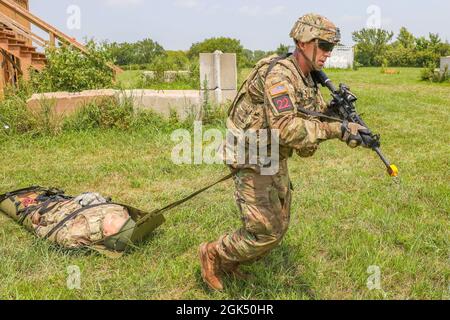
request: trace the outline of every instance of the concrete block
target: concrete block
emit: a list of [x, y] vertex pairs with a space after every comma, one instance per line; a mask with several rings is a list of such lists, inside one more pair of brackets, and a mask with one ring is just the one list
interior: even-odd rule
[[71, 115], [89, 103], [94, 102], [99, 102], [103, 99], [118, 98], [116, 99], [132, 98], [134, 110], [150, 110], [164, 117], [169, 117], [172, 110], [176, 112], [179, 118], [183, 120], [191, 116], [196, 119], [200, 119], [203, 100], [199, 90], [168, 90], [164, 91], [148, 90], [129, 90], [121, 91], [109, 90], [99, 90], [85, 91], [78, 93], [59, 92], [53, 93], [35, 94], [28, 100], [27, 105], [30, 110], [38, 111], [45, 104], [50, 104], [57, 115]]
[[54, 107], [55, 114], [60, 115], [69, 115], [74, 113], [83, 106], [89, 103], [99, 103], [104, 99], [110, 99], [115, 97], [117, 93], [117, 90], [108, 89], [103, 90], [92, 90], [75, 93], [63, 92], [59, 92], [38, 94], [34, 94], [27, 102], [27, 106], [30, 110], [39, 111], [42, 106], [48, 103]]
[[127, 90], [120, 94], [121, 98], [126, 97], [132, 99], [135, 110], [150, 110], [163, 116], [169, 117], [172, 110], [176, 112], [179, 118], [183, 120], [191, 116], [197, 119], [200, 117], [202, 105], [202, 98], [199, 90], [166, 90], [162, 91], [152, 90]]
[[440, 62], [440, 72], [443, 73], [444, 73], [446, 65], [447, 67], [448, 73], [450, 73], [450, 56], [446, 57], [441, 57]]
[[328, 59], [326, 63], [325, 68], [337, 68], [342, 69], [353, 68], [354, 62], [354, 51], [353, 47], [343, 46], [337, 46], [333, 51], [330, 58]]
[[143, 75], [144, 80], [154, 80], [156, 77], [156, 72], [154, 71], [144, 71], [142, 75]]
[[207, 90], [211, 102], [218, 103], [222, 103], [231, 100], [233, 100], [237, 90], [237, 61], [236, 54], [224, 54], [217, 50], [215, 53], [200, 53], [200, 74], [201, 88]]
[[232, 53], [234, 54], [222, 54], [220, 64], [221, 62], [221, 90], [237, 90], [237, 59], [236, 54]]
[[191, 73], [188, 71], [165, 71], [164, 74], [164, 81], [168, 83], [169, 83], [173, 82], [177, 80], [177, 78], [189, 78], [189, 77]]
[[200, 80], [201, 88], [205, 90], [204, 85], [206, 80], [207, 84], [206, 89], [211, 90], [217, 87], [214, 80], [214, 58], [213, 54], [209, 53], [200, 53]]

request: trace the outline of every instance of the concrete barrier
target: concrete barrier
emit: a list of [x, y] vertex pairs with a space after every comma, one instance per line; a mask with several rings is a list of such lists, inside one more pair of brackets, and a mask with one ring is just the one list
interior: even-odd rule
[[142, 77], [145, 79], [143, 80], [154, 80], [156, 77], [156, 72], [154, 71], [145, 71], [142, 73]]
[[225, 54], [219, 51], [212, 53], [200, 53], [200, 82], [202, 89], [208, 93], [208, 98], [209, 100], [220, 104], [234, 99], [237, 93], [237, 61], [236, 54], [229, 53]]
[[104, 99], [109, 99], [114, 98], [117, 94], [117, 90], [108, 89], [104, 90], [92, 90], [74, 93], [64, 92], [56, 92], [50, 93], [34, 94], [27, 102], [27, 106], [29, 110], [38, 111], [46, 102], [55, 107], [54, 108], [54, 112], [59, 115], [69, 115], [74, 113], [81, 107], [89, 103], [100, 103]]
[[167, 90], [163, 91], [151, 90], [126, 90], [122, 91], [109, 89], [107, 90], [91, 90], [78, 93], [58, 92], [54, 93], [34, 94], [27, 102], [28, 109], [37, 111], [48, 102], [54, 108], [54, 112], [59, 115], [69, 115], [74, 113], [89, 103], [98, 103], [105, 99], [109, 99], [113, 98], [122, 99], [128, 98], [132, 100], [133, 104], [135, 110], [150, 110], [164, 117], [169, 117], [172, 112], [176, 112], [179, 118], [183, 120], [190, 116], [200, 120], [203, 102], [200, 91], [194, 90]]
[[441, 57], [440, 62], [440, 71], [442, 75], [445, 71], [447, 65], [447, 72], [450, 73], [450, 56], [446, 57]]
[[121, 98], [125, 97], [133, 99], [133, 105], [136, 110], [151, 110], [165, 117], [169, 117], [172, 112], [176, 112], [179, 118], [183, 120], [190, 116], [200, 120], [202, 107], [202, 98], [200, 92], [196, 90], [166, 90], [162, 91], [152, 90], [127, 90], [120, 93]]
[[189, 78], [191, 74], [189, 71], [165, 71], [164, 74], [164, 80], [166, 83], [170, 83], [175, 81], [180, 78]]

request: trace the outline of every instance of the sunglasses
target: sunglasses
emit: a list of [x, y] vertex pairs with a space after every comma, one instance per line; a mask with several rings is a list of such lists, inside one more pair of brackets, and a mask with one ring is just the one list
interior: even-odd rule
[[330, 52], [334, 50], [335, 44], [324, 40], [319, 40], [318, 43], [318, 47], [322, 50], [328, 52]]

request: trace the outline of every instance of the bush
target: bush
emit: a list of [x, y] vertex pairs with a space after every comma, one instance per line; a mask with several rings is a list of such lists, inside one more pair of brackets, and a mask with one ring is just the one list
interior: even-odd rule
[[17, 90], [11, 87], [7, 87], [5, 90], [5, 97], [1, 100], [0, 105], [0, 118], [2, 121], [2, 127], [5, 123], [10, 126], [9, 132], [18, 133], [28, 132], [33, 126], [26, 107], [26, 102], [29, 97], [31, 93], [28, 86], [21, 84], [21, 90]]
[[429, 81], [433, 82], [440, 83], [450, 80], [450, 76], [449, 72], [448, 67], [447, 65], [443, 73], [436, 69], [434, 64], [430, 64], [429, 66], [421, 71], [421, 80], [424, 81]]
[[42, 72], [32, 74], [31, 83], [35, 92], [48, 92], [63, 91], [76, 92], [85, 90], [106, 88], [112, 86], [114, 77], [114, 73], [108, 65], [111, 60], [107, 50], [101, 45], [97, 45], [91, 40], [87, 45], [89, 56], [82, 53], [70, 46], [63, 46], [56, 48], [50, 48], [46, 50], [48, 65]]
[[175, 71], [188, 70], [190, 66], [190, 62], [189, 59], [184, 51], [166, 51], [166, 54], [160, 56], [156, 58], [152, 64], [150, 64], [148, 68], [151, 70], [159, 70], [168, 71], [170, 70]]
[[87, 104], [72, 116], [66, 119], [64, 125], [64, 130], [83, 130], [100, 128], [101, 129], [107, 129], [116, 128], [125, 130], [130, 128], [133, 120], [134, 114], [133, 105], [131, 99], [123, 99], [122, 101], [114, 97], [115, 98], [107, 98]]

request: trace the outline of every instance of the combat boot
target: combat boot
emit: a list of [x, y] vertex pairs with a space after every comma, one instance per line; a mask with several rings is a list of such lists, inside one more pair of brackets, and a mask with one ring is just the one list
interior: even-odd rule
[[221, 267], [223, 272], [230, 275], [235, 277], [236, 278], [242, 280], [248, 280], [252, 278], [252, 276], [248, 274], [241, 271], [239, 267], [241, 265], [240, 264], [236, 262], [231, 262], [233, 263], [225, 263], [227, 264], [222, 263]]
[[217, 242], [212, 243], [204, 243], [200, 246], [199, 253], [200, 260], [201, 266], [201, 271], [202, 277], [205, 283], [212, 289], [218, 291], [223, 291], [223, 285], [221, 277], [221, 273], [220, 258], [217, 251]]

